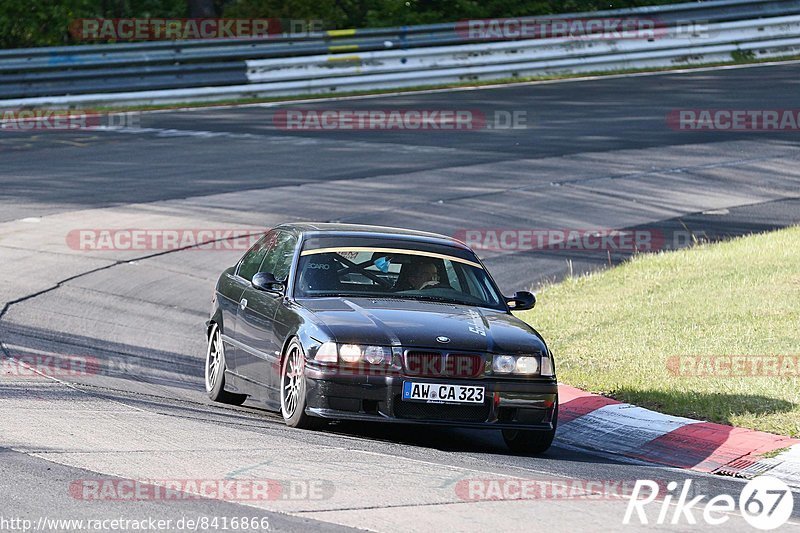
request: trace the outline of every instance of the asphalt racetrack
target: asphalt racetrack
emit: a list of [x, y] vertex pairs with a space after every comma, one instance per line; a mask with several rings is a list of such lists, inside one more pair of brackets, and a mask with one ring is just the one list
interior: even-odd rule
[[[203, 388], [204, 328], [215, 278], [244, 252], [240, 249], [86, 249], [69, 232], [112, 228], [258, 230], [284, 221], [317, 220], [391, 225], [450, 234], [497, 231], [619, 229], [659, 235], [664, 248], [686, 244], [686, 234], [713, 239], [782, 227], [800, 222], [799, 131], [765, 132], [678, 131], [667, 124], [667, 114], [680, 109], [794, 109], [800, 93], [800, 64], [779, 65], [290, 104], [143, 113], [132, 126], [119, 129], [71, 131], [0, 131], [0, 342], [5, 355], [36, 354], [58, 358], [92, 357], [101, 371], [52, 379], [10, 372], [0, 375], [0, 506], [2, 517], [169, 519], [175, 531], [186, 517], [265, 517], [274, 531], [367, 529], [381, 531], [494, 530], [619, 531], [628, 504], [623, 498], [547, 498], [502, 501], [464, 495], [465, 482], [484, 479], [692, 481], [704, 495], [739, 494], [744, 481], [631, 462], [558, 443], [543, 457], [513, 456], [496, 433], [338, 424], [319, 432], [289, 430], [278, 416], [249, 403], [238, 409], [210, 403]], [[289, 110], [470, 110], [488, 117], [487, 126], [474, 130], [288, 131], [274, 120], [275, 112]], [[532, 249], [510, 247], [478, 251], [503, 290], [509, 293], [577, 272], [606, 267], [630, 255], [628, 250]], [[143, 498], [135, 501], [89, 500], [74, 489], [90, 480], [214, 480], [246, 478], [281, 481], [284, 492], [272, 499]], [[655, 523], [659, 509], [653, 506], [646, 526], [635, 520], [631, 529], [687, 530], [685, 516], [675, 525]], [[694, 525], [691, 529], [753, 530], [740, 516], [731, 516], [725, 526]], [[516, 128], [500, 128], [493, 118], [516, 112], [525, 121]], [[800, 510], [796, 504], [790, 528], [800, 529]]]

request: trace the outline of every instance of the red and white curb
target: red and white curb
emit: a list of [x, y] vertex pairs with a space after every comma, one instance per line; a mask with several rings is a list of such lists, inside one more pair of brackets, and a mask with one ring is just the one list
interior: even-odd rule
[[[748, 478], [768, 472], [791, 486], [800, 488], [800, 440], [758, 431], [663, 414], [584, 391], [562, 384], [559, 388], [559, 421], [556, 441], [581, 448], [589, 448], [633, 459], [702, 472]], [[789, 448], [772, 457], [766, 458], [762, 455]]]

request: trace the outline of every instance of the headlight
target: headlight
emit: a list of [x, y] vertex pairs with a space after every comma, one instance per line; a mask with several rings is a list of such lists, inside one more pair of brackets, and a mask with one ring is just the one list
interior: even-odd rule
[[378, 365], [391, 360], [391, 351], [388, 347], [378, 346], [367, 346], [364, 351], [364, 359], [371, 364]]
[[517, 356], [507, 355], [495, 355], [493, 359], [492, 369], [495, 374], [512, 374], [530, 376], [554, 377], [552, 360], [547, 353], [542, 355], [534, 354]]
[[533, 356], [521, 356], [516, 358], [516, 373], [525, 374], [536, 374], [539, 370], [539, 363], [537, 358]]
[[339, 356], [342, 361], [350, 363], [355, 363], [360, 361], [362, 357], [362, 351], [360, 346], [356, 345], [348, 344], [344, 344], [339, 347]]
[[331, 363], [341, 362], [348, 363], [357, 363], [365, 361], [373, 365], [381, 365], [391, 363], [392, 359], [392, 352], [391, 348], [383, 346], [364, 346], [353, 344], [344, 344], [338, 345], [333, 342], [326, 342], [320, 346], [313, 358], [317, 361]]
[[515, 357], [508, 355], [499, 355], [494, 357], [493, 364], [493, 371], [496, 373], [510, 373], [514, 371], [516, 364]]

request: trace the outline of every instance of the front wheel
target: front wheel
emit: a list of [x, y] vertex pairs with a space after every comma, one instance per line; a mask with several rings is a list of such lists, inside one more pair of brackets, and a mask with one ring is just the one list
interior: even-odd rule
[[242, 405], [248, 397], [245, 395], [237, 394], [229, 392], [224, 389], [226, 364], [224, 348], [219, 327], [217, 324], [213, 324], [212, 329], [209, 335], [205, 371], [205, 382], [206, 390], [210, 398], [214, 401], [234, 405]]
[[311, 429], [319, 425], [320, 420], [305, 414], [306, 402], [305, 359], [303, 350], [298, 340], [292, 340], [287, 348], [282, 362], [280, 386], [281, 396], [281, 412], [287, 426], [304, 429]]
[[543, 453], [550, 448], [556, 432], [557, 418], [557, 407], [553, 415], [553, 429], [548, 431], [516, 430], [512, 430], [508, 429], [502, 430], [503, 439], [510, 450], [516, 453], [525, 454], [538, 454]]

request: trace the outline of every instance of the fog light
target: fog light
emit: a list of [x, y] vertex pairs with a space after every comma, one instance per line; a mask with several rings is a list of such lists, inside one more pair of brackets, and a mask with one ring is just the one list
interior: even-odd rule
[[516, 362], [514, 356], [504, 355], [494, 356], [493, 365], [493, 371], [496, 373], [510, 373], [514, 371]]
[[344, 344], [339, 347], [339, 356], [344, 362], [353, 363], [360, 361], [362, 357], [362, 351], [360, 346], [356, 345], [348, 344]]
[[538, 372], [539, 368], [539, 364], [537, 358], [533, 356], [522, 356], [517, 358], [516, 363], [516, 372], [523, 374], [534, 374]]
[[391, 351], [388, 347], [378, 346], [367, 346], [364, 351], [364, 359], [371, 364], [376, 365], [382, 364], [391, 358]]

